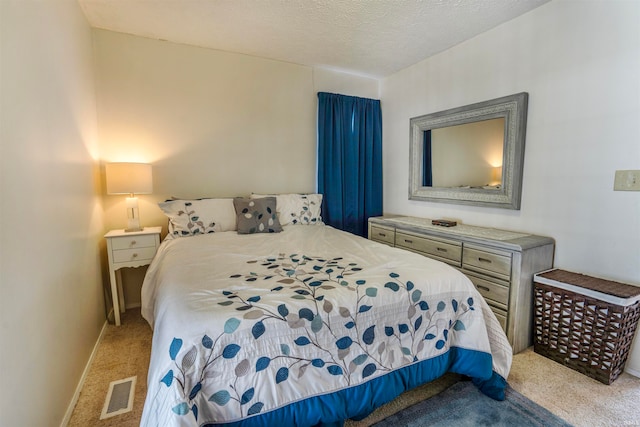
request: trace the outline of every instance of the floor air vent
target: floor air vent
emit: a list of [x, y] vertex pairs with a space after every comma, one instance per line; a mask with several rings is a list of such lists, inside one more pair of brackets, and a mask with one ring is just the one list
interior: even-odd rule
[[132, 411], [134, 393], [135, 395], [136, 376], [128, 378], [111, 382], [109, 388], [101, 415], [99, 419], [104, 419]]

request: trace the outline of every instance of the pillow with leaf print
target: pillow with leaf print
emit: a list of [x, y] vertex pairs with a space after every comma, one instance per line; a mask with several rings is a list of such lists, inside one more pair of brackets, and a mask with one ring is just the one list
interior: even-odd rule
[[[277, 202], [277, 213], [282, 226], [291, 224], [298, 225], [306, 225], [323, 224], [321, 214], [322, 194], [281, 194], [275, 195]], [[250, 195], [252, 199], [267, 197], [267, 195], [254, 194]]]
[[185, 237], [216, 232], [229, 231], [236, 230], [236, 216], [232, 198], [213, 198], [211, 199], [199, 199], [195, 200], [181, 199], [174, 199], [159, 203], [159, 207], [169, 219], [168, 234], [171, 238], [178, 237]]
[[234, 203], [235, 209], [237, 216], [237, 228], [238, 234], [271, 233], [281, 232], [282, 228], [277, 216], [276, 207], [276, 197], [266, 197], [257, 199], [234, 198]]

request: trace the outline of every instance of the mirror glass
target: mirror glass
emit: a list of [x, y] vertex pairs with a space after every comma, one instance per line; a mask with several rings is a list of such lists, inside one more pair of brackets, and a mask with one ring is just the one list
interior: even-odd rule
[[425, 131], [425, 144], [424, 185], [434, 187], [471, 188], [480, 188], [498, 190], [501, 185], [504, 137], [504, 117]]
[[409, 189], [409, 199], [466, 204], [514, 209], [520, 209], [521, 188], [528, 96], [525, 92], [514, 95], [417, 117], [411, 118]]

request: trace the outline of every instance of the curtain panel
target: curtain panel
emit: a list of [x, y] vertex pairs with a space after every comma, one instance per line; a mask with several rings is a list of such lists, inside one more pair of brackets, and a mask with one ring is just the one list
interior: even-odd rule
[[322, 216], [325, 223], [339, 229], [367, 237], [367, 222], [369, 217], [382, 215], [382, 119], [380, 101], [376, 100], [323, 92], [318, 92], [318, 192], [323, 194]]
[[423, 171], [422, 182], [422, 186], [432, 186], [432, 143], [431, 130], [426, 130], [428, 131], [424, 131], [424, 143], [423, 152], [422, 167]]

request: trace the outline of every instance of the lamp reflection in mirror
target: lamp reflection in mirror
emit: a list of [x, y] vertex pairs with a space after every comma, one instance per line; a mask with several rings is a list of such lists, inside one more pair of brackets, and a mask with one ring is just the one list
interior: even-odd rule
[[492, 168], [492, 176], [493, 182], [489, 185], [496, 186], [500, 186], [502, 182], [502, 166], [500, 165], [501, 166], [496, 166]]
[[148, 194], [152, 193], [152, 169], [151, 165], [142, 163], [107, 163], [105, 166], [107, 194], [129, 194], [126, 200], [126, 205], [128, 225], [125, 232], [141, 231], [138, 207], [138, 198], [134, 195], [139, 194]]

